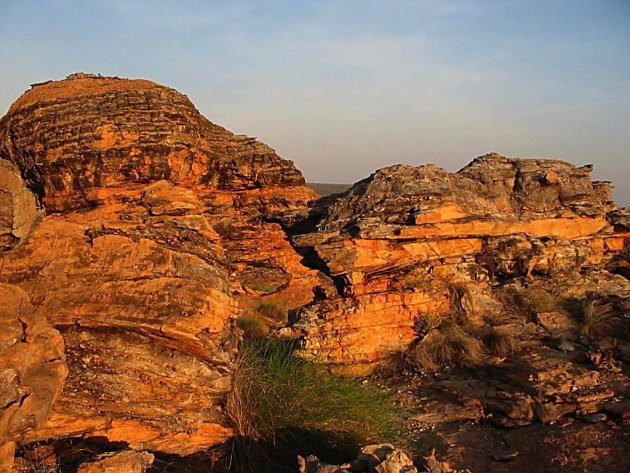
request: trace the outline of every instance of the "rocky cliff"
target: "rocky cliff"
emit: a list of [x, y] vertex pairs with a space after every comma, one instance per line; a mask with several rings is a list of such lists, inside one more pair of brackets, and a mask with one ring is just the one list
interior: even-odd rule
[[[493, 289], [519, 279], [552, 278], [602, 269], [623, 255], [630, 228], [620, 215], [626, 215], [610, 201], [610, 183], [590, 181], [591, 166], [577, 167], [561, 161], [516, 159], [490, 154], [476, 159], [457, 173], [451, 173], [432, 165], [413, 167], [402, 165], [381, 169], [331, 201], [325, 199], [297, 224], [286, 223], [295, 247], [306, 259], [333, 279], [337, 290], [299, 310], [292, 329], [303, 338], [303, 356], [357, 373], [368, 371], [378, 362], [405, 348], [419, 336], [415, 327], [422, 314], [446, 314], [453, 311], [454, 297], [471, 321], [481, 323], [486, 314], [501, 309], [492, 293]], [[627, 281], [622, 277], [619, 282], [625, 290]]]
[[[299, 355], [346, 374], [362, 375], [401, 359], [420, 357], [451, 332], [483, 338], [496, 332], [518, 334], [523, 344], [515, 353], [485, 353], [483, 368], [467, 379], [413, 378], [404, 390], [423, 400], [415, 419], [425, 425], [440, 419], [475, 421], [491, 418], [502, 427], [555, 422], [565, 416], [614, 415], [627, 420], [630, 410], [620, 399], [630, 396], [630, 386], [618, 363], [630, 357], [627, 317], [630, 312], [630, 215], [611, 202], [609, 183], [591, 181], [589, 168], [553, 160], [508, 158], [495, 154], [479, 157], [455, 174], [433, 166], [395, 166], [379, 170], [342, 193], [318, 199], [293, 164], [256, 139], [234, 134], [204, 118], [182, 93], [149, 81], [75, 74], [63, 80], [36, 84], [16, 101], [0, 122], [0, 319], [5, 330], [0, 339], [0, 471], [9, 470], [16, 445], [68, 438], [120, 448], [183, 456], [204, 450], [233, 436], [222, 406], [232, 383], [240, 320], [256, 318], [274, 331], [273, 336], [299, 338]], [[153, 461], [153, 454], [104, 454], [84, 471], [137, 461], [137, 469]], [[583, 314], [575, 319], [561, 306], [532, 298], [553, 290], [557, 300], [579, 304]], [[586, 310], [600, 315], [600, 327], [586, 326]], [[616, 334], [602, 333], [602, 319]]]
[[[222, 442], [232, 434], [220, 406], [231, 387], [232, 361], [238, 335], [233, 323], [239, 312], [254, 312], [264, 298], [287, 302], [287, 308], [310, 301], [315, 272], [302, 266], [278, 224], [263, 222], [262, 214], [304, 208], [315, 196], [291, 162], [282, 159], [269, 147], [252, 138], [235, 135], [203, 118], [183, 94], [148, 81], [75, 74], [64, 80], [35, 85], [15, 102], [0, 124], [0, 236], [3, 247], [0, 280], [3, 293], [0, 315], [11, 329], [0, 349], [2, 385], [0, 443], [17, 441], [25, 443], [56, 438], [81, 437], [133, 448], [186, 455]], [[255, 287], [258, 280], [278, 283], [262, 292], [247, 289], [247, 283]]]

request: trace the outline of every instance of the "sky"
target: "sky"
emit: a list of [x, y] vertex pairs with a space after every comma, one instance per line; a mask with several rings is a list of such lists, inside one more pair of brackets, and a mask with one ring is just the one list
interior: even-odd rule
[[433, 163], [455, 172], [477, 156], [493, 151], [509, 156], [550, 158], [595, 165], [594, 178], [613, 181], [615, 201], [623, 206], [630, 204], [630, 0], [468, 0], [386, 1], [358, 0], [317, 1], [89, 0], [0, 0], [0, 116], [31, 83], [63, 78], [76, 71], [149, 79], [184, 92], [207, 118], [233, 131], [258, 137], [296, 164], [310, 182], [352, 183], [385, 166], [398, 163], [414, 164]]

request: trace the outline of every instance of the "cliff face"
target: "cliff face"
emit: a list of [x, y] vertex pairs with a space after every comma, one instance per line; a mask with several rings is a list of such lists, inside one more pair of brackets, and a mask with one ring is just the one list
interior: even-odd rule
[[[35, 375], [15, 378], [13, 360], [0, 365], [2, 378], [39, 404], [32, 421], [15, 429], [16, 418], [27, 417], [34, 407], [12, 401], [0, 408], [0, 443], [12, 440], [26, 442], [65, 437], [98, 438], [132, 447], [185, 455], [224, 441], [232, 433], [220, 407], [231, 385], [236, 335], [234, 322], [239, 311], [254, 311], [262, 298], [289, 299], [284, 293], [294, 290], [293, 306], [310, 302], [313, 271], [303, 267], [278, 224], [263, 222], [262, 213], [302, 208], [315, 197], [291, 162], [279, 158], [272, 149], [254, 139], [233, 134], [202, 117], [183, 94], [151, 82], [77, 74], [64, 80], [36, 85], [17, 100], [0, 123], [0, 237], [4, 247], [0, 283], [29, 303], [29, 318], [21, 321], [27, 332], [33, 319], [46, 336], [26, 336], [9, 350], [53, 354], [24, 358], [24, 369]], [[269, 293], [248, 295], [239, 279], [246, 269], [238, 260], [256, 263], [259, 279], [280, 278], [281, 284]], [[19, 330], [22, 315], [2, 297], [2, 316]], [[36, 365], [43, 362], [55, 372], [49, 375]], [[45, 385], [45, 394], [38, 394], [39, 385]], [[29, 379], [43, 377], [34, 384]]]
[[624, 239], [629, 236], [628, 227], [621, 223], [620, 212], [610, 201], [609, 183], [590, 181], [590, 166], [579, 168], [561, 161], [513, 159], [491, 154], [476, 159], [458, 173], [450, 173], [432, 165], [413, 167], [400, 165], [380, 170], [335, 199], [311, 211], [311, 221], [294, 227], [294, 244], [298, 250], [334, 279], [338, 292], [304, 308], [297, 314], [293, 329], [304, 338], [303, 355], [320, 362], [344, 366], [344, 371], [364, 372], [396, 351], [404, 350], [419, 335], [414, 327], [421, 314], [445, 314], [452, 311], [455, 296], [473, 322], [499, 306], [490, 289], [511, 280], [536, 276], [555, 278], [592, 268], [602, 268], [624, 250]]

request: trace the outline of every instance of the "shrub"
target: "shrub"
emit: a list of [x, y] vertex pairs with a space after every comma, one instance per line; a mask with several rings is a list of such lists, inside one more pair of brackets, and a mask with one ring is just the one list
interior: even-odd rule
[[[61, 471], [59, 461], [47, 459], [38, 454], [36, 448], [22, 448], [17, 453], [14, 467], [18, 473], [58, 473]], [[38, 447], [40, 444], [35, 444], [30, 447]]]
[[258, 308], [258, 312], [268, 317], [277, 322], [286, 323], [288, 318], [288, 310], [286, 306], [281, 302], [275, 300], [263, 301]]
[[355, 381], [330, 375], [321, 367], [293, 356], [294, 343], [265, 340], [250, 340], [241, 347], [233, 390], [226, 401], [226, 412], [233, 424], [236, 435], [226, 448], [229, 452], [231, 471], [238, 472], [271, 471], [294, 471], [298, 468], [295, 459], [298, 454], [315, 454], [330, 461], [339, 460], [333, 455], [348, 455], [352, 449], [363, 443], [388, 440], [398, 413], [390, 398], [378, 391], [361, 385]]
[[255, 291], [264, 293], [269, 294], [276, 292], [282, 284], [273, 284], [261, 282], [255, 282], [257, 283], [246, 284], [246, 286]]
[[404, 280], [403, 285], [404, 289], [411, 291], [416, 289], [424, 291], [429, 291], [433, 289], [433, 279], [430, 274], [426, 273], [421, 273], [412, 276]]
[[433, 370], [443, 369], [448, 366], [474, 366], [483, 358], [483, 350], [481, 342], [465, 331], [453, 321], [448, 321], [440, 325], [439, 329], [433, 331], [407, 353], [410, 365]]
[[263, 337], [269, 333], [269, 327], [261, 320], [251, 316], [241, 316], [237, 321], [237, 326], [243, 331], [246, 338], [258, 338]]

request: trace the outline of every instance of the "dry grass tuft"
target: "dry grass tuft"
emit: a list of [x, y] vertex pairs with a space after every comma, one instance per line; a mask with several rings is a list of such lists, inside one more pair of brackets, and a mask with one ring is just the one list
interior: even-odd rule
[[620, 320], [615, 316], [612, 304], [608, 303], [603, 303], [599, 300], [592, 298], [585, 298], [583, 299], [573, 299], [567, 302], [567, 308], [580, 322], [580, 335], [587, 336], [593, 338], [600, 338], [613, 335], [615, 331], [620, 325]]
[[452, 321], [448, 321], [441, 324], [439, 328], [431, 332], [419, 343], [407, 352], [407, 356], [409, 365], [432, 370], [438, 370], [448, 367], [474, 366], [482, 359], [484, 354], [481, 342], [461, 328], [458, 324]]
[[501, 330], [491, 327], [490, 327], [482, 337], [482, 342], [488, 351], [493, 354], [500, 357], [504, 357], [514, 352], [517, 346], [517, 340], [513, 335], [505, 330]]
[[258, 308], [258, 312], [262, 314], [279, 323], [286, 324], [288, 319], [288, 309], [285, 304], [279, 301], [273, 300], [269, 300], [261, 303]]

